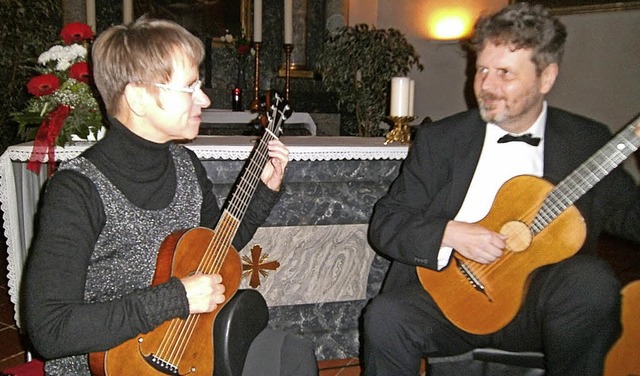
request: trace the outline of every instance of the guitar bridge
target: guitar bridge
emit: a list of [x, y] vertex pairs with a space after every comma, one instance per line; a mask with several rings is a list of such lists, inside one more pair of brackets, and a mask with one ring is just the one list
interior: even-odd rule
[[144, 357], [147, 363], [156, 370], [164, 374], [171, 375], [179, 375], [178, 371], [178, 367], [174, 365], [169, 362], [165, 361], [154, 354], [149, 355]]
[[480, 279], [476, 277], [468, 266], [463, 261], [456, 257], [454, 257], [458, 268], [461, 272], [466, 278], [474, 289], [486, 296], [489, 302], [492, 302], [492, 299], [488, 295], [485, 288]]

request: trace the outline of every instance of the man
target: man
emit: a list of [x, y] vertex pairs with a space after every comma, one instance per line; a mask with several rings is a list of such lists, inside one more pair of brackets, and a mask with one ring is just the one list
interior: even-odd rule
[[[619, 167], [575, 203], [586, 221], [588, 231], [585, 243], [576, 255], [558, 263], [540, 268], [533, 273], [526, 297], [516, 316], [503, 328], [487, 335], [474, 335], [460, 329], [447, 320], [434, 301], [417, 280], [416, 266], [438, 271], [450, 262], [452, 249], [477, 263], [489, 265], [501, 259], [508, 237], [477, 224], [489, 211], [497, 191], [508, 179], [517, 175], [536, 175], [557, 184], [611, 138], [607, 128], [590, 120], [547, 106], [545, 96], [552, 88], [557, 76], [566, 36], [565, 27], [542, 7], [521, 3], [508, 6], [496, 14], [478, 21], [470, 46], [476, 54], [475, 95], [480, 108], [455, 115], [419, 129], [398, 178], [375, 206], [369, 229], [372, 247], [393, 260], [380, 294], [371, 301], [364, 314], [364, 366], [367, 375], [418, 375], [420, 358], [460, 354], [481, 346], [513, 351], [541, 351], [545, 354], [548, 375], [601, 375], [605, 357], [619, 332], [619, 283], [606, 262], [596, 256], [596, 241], [602, 230], [640, 242], [640, 191], [629, 175]], [[528, 133], [541, 140], [537, 142], [498, 142], [506, 134], [520, 135]]]
[[[204, 168], [194, 153], [176, 142], [196, 138], [201, 120], [201, 111], [211, 103], [200, 87], [197, 68], [205, 56], [202, 42], [177, 24], [168, 21], [143, 18], [130, 25], [112, 27], [98, 37], [93, 47], [94, 78], [105, 104], [111, 126], [107, 136], [79, 157], [63, 165], [47, 184], [39, 214], [37, 232], [27, 266], [24, 310], [27, 332], [37, 352], [47, 358], [45, 373], [52, 375], [80, 375], [89, 373], [86, 353], [108, 350], [141, 333], [147, 333], [169, 319], [213, 311], [224, 299], [225, 286], [220, 275], [195, 274], [180, 279], [173, 277], [166, 283], [150, 286], [161, 242], [173, 231], [200, 226], [213, 228], [221, 214]], [[232, 244], [241, 250], [268, 215], [278, 197], [288, 159], [288, 149], [278, 140], [268, 141], [268, 158], [254, 194]], [[310, 346], [292, 336], [286, 336], [266, 329], [253, 341], [277, 348], [278, 357], [260, 360], [261, 346], [252, 346], [246, 364], [259, 362], [263, 374], [301, 375], [318, 373], [314, 355]]]

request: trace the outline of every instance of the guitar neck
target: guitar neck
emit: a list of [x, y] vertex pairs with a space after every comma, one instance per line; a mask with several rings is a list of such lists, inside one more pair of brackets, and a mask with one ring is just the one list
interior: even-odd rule
[[215, 229], [217, 234], [221, 234], [222, 241], [229, 246], [232, 242], [254, 194], [260, 180], [260, 176], [269, 158], [268, 153], [268, 145], [269, 141], [277, 139], [282, 129], [283, 122], [290, 116], [291, 111], [288, 104], [276, 95], [275, 102], [272, 106], [268, 124], [263, 135], [258, 141], [242, 171], [237, 184], [226, 203], [220, 220]]
[[640, 138], [634, 133], [640, 122], [640, 117], [621, 131], [586, 161], [562, 181], [552, 190], [543, 203], [532, 224], [531, 229], [534, 235], [541, 231], [559, 215], [587, 192], [640, 147]]
[[220, 220], [215, 228], [216, 232], [227, 234], [229, 245], [234, 237], [258, 185], [261, 173], [268, 160], [268, 155], [267, 142], [277, 137], [266, 131], [265, 134], [260, 140], [257, 146], [253, 150], [249, 160], [245, 167], [233, 192], [227, 201]]

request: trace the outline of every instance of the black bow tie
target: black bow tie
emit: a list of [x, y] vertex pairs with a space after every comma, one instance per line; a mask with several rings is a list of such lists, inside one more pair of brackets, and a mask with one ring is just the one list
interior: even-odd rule
[[521, 141], [533, 146], [538, 146], [539, 142], [540, 144], [541, 139], [537, 137], [532, 137], [532, 134], [528, 133], [523, 135], [518, 136], [514, 136], [510, 134], [507, 134], [502, 137], [498, 140], [498, 143], [505, 143], [515, 141]]

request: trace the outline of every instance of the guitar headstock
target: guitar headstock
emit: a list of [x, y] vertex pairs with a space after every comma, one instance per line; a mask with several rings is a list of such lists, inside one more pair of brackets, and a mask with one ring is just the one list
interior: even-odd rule
[[294, 113], [290, 106], [288, 102], [282, 95], [277, 92], [273, 92], [273, 96], [266, 102], [269, 103], [270, 101], [270, 112], [266, 112], [268, 123], [266, 127], [267, 132], [271, 133], [277, 137], [282, 133], [282, 125], [286, 119], [287, 119]]

